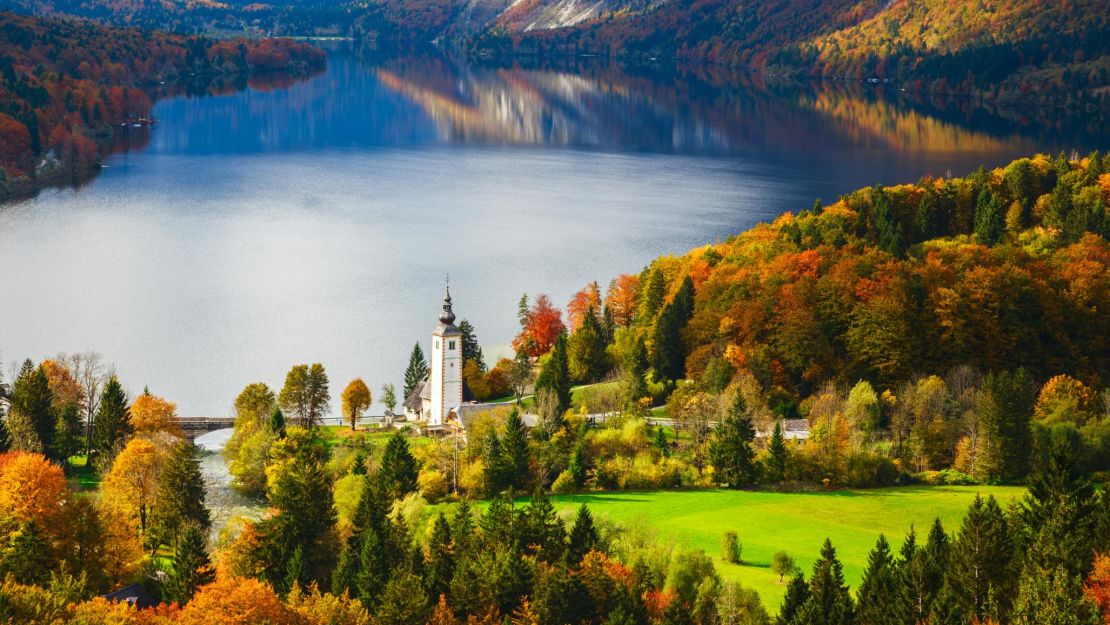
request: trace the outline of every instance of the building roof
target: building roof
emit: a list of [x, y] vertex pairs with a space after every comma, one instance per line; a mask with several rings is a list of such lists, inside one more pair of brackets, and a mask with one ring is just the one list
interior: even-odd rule
[[[470, 403], [460, 404], [451, 410], [455, 415], [462, 426], [463, 430], [468, 430], [475, 417], [499, 409], [512, 408], [513, 404], [502, 402], [500, 403]], [[526, 413], [521, 413], [521, 419], [527, 428], [533, 428], [538, 424], [539, 419], [538, 415]]]
[[128, 603], [138, 609], [144, 609], [158, 605], [159, 601], [154, 598], [141, 584], [132, 584], [116, 590], [103, 596], [107, 601]]
[[801, 418], [803, 419], [783, 419], [783, 432], [810, 432], [810, 427], [808, 419]]
[[409, 409], [415, 411], [421, 410], [423, 406], [423, 400], [431, 400], [431, 390], [430, 375], [425, 375], [421, 382], [417, 385], [403, 403], [403, 408]]
[[10, 399], [12, 392], [12, 386], [7, 383], [0, 383], [0, 399]]
[[439, 322], [434, 334], [438, 336], [460, 336], [462, 333], [454, 324], [456, 317], [452, 309], [451, 298], [448, 287], [444, 298], [441, 312], [438, 318]]

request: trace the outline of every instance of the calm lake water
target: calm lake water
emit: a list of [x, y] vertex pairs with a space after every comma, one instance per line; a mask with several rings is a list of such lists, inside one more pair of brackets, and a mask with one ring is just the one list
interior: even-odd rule
[[639, 270], [652, 258], [725, 238], [757, 222], [872, 183], [894, 183], [999, 164], [1034, 151], [1106, 148], [1107, 133], [1046, 118], [907, 102], [879, 87], [820, 85], [789, 89], [701, 73], [628, 73], [608, 67], [566, 71], [477, 68], [432, 55], [386, 59], [335, 47], [325, 73], [289, 86], [260, 85], [227, 95], [165, 98], [154, 109], [160, 124], [127, 152], [111, 157], [103, 174], [80, 189], [55, 190], [0, 208], [0, 350], [6, 379], [13, 361], [87, 349], [105, 353], [133, 394], [145, 386], [177, 402], [182, 415], [222, 415], [243, 385], [259, 380], [279, 388], [291, 364], [324, 362], [336, 397], [350, 378], [361, 375], [377, 395], [384, 381], [399, 385], [413, 342], [428, 343], [448, 273], [457, 314], [472, 321], [489, 355], [505, 349], [516, 329], [516, 304], [521, 294], [547, 292], [560, 304], [585, 283]]

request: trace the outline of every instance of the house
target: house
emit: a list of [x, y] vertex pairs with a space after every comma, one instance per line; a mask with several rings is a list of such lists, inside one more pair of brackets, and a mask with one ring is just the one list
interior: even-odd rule
[[[808, 419], [784, 419], [781, 420], [784, 439], [797, 441], [809, 439], [810, 434], [810, 427]], [[761, 429], [756, 433], [757, 438], [771, 438], [773, 431], [773, 423], [766, 429]]]

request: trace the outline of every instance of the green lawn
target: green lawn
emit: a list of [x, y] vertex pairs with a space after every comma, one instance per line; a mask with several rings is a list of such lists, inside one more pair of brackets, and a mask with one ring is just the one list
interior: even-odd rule
[[[843, 563], [847, 580], [854, 590], [858, 586], [869, 553], [880, 533], [885, 533], [896, 551], [911, 524], [915, 526], [922, 542], [934, 517], [939, 517], [950, 535], [958, 529], [963, 515], [977, 493], [994, 495], [1003, 505], [1024, 493], [1020, 487], [973, 486], [969, 487], [914, 487], [811, 493], [778, 493], [716, 490], [604, 493], [554, 497], [558, 509], [572, 510], [585, 502], [596, 516], [605, 517], [620, 525], [646, 520], [657, 530], [659, 540], [673, 540], [678, 546], [704, 550], [715, 558], [718, 570], [726, 579], [734, 579], [758, 591], [769, 611], [776, 614], [785, 588], [769, 568], [773, 553], [780, 550], [788, 552], [808, 575], [825, 537], [831, 538]], [[720, 557], [720, 540], [727, 529], [737, 531], [742, 547], [743, 565], [726, 564]]]

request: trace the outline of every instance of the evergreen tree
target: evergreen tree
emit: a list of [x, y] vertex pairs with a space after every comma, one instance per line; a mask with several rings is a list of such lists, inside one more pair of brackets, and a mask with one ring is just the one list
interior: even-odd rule
[[576, 488], [580, 489], [584, 487], [587, 479], [588, 461], [585, 450], [585, 444], [580, 440], [576, 445], [568, 465], [567, 469], [572, 477]]
[[357, 592], [356, 582], [359, 571], [360, 557], [359, 551], [360, 543], [349, 538], [344, 543], [340, 551], [336, 567], [333, 572], [331, 583], [331, 592], [339, 596], [345, 592], [354, 596]]
[[800, 614], [795, 618], [794, 623], [830, 625], [851, 625], [854, 621], [854, 608], [852, 598], [844, 580], [842, 566], [830, 541], [826, 539], [821, 551], [821, 557], [814, 563], [813, 572], [810, 581], [810, 595]]
[[111, 376], [105, 385], [101, 395], [93, 425], [93, 448], [97, 454], [112, 457], [131, 433], [130, 414], [126, 395], [116, 376]]
[[362, 536], [358, 572], [355, 582], [356, 595], [368, 610], [373, 610], [378, 606], [383, 584], [387, 581], [390, 567], [385, 555], [381, 539], [377, 532], [369, 531]]
[[626, 366], [627, 383], [625, 389], [625, 403], [628, 408], [636, 408], [641, 398], [649, 396], [649, 392], [646, 377], [649, 366], [647, 349], [642, 340], [638, 338], [634, 341], [632, 350], [627, 359]]
[[519, 529], [516, 523], [516, 517], [511, 499], [504, 495], [494, 496], [480, 520], [480, 525], [485, 546], [492, 544], [508, 545], [516, 541]]
[[790, 625], [798, 615], [802, 608], [808, 601], [810, 593], [810, 588], [802, 572], [797, 572], [788, 584], [782, 605], [774, 625]]
[[487, 371], [487, 366], [484, 360], [482, 349], [478, 341], [472, 324], [468, 320], [464, 319], [458, 324], [458, 328], [462, 334], [461, 339], [461, 352], [464, 365], [469, 361], [474, 361], [478, 368], [483, 373]]
[[34, 367], [32, 362], [28, 359], [24, 363], [13, 385], [10, 401], [11, 413], [17, 416], [16, 423], [25, 423], [30, 430], [13, 437], [20, 443], [17, 447], [30, 451], [40, 450], [48, 457], [55, 458], [53, 445], [56, 422], [52, 406], [53, 399], [46, 374], [42, 366]]
[[500, 440], [495, 430], [491, 428], [487, 435], [483, 450], [483, 488], [486, 494], [491, 497], [501, 494], [508, 485], [508, 470], [505, 463], [507, 457], [503, 452]]
[[654, 328], [654, 341], [653, 366], [657, 380], [673, 381], [685, 378], [686, 349], [682, 337], [682, 333], [693, 314], [694, 306], [694, 290], [692, 280], [686, 276], [672, 301], [665, 306]]
[[553, 564], [560, 561], [566, 549], [566, 531], [561, 519], [556, 514], [554, 506], [546, 495], [542, 487], [537, 487], [534, 492], [525, 519], [525, 537], [522, 544], [529, 546], [539, 560]]
[[567, 562], [571, 565], [577, 565], [588, 552], [598, 547], [599, 539], [591, 514], [584, 503], [579, 509], [574, 524], [570, 533], [567, 552]]
[[0, 410], [0, 453], [2, 453], [10, 450], [12, 445], [11, 435], [8, 429], [7, 420], [7, 415], [3, 414], [3, 410]]
[[875, 547], [870, 553], [868, 563], [857, 595], [858, 607], [856, 614], [859, 625], [891, 625], [898, 622], [900, 616], [897, 602], [895, 600], [899, 587], [888, 542], [881, 533]]
[[473, 513], [467, 498], [463, 498], [458, 505], [452, 518], [450, 528], [453, 550], [456, 561], [460, 561], [470, 554], [475, 527], [474, 526]]
[[284, 416], [279, 406], [275, 406], [273, 411], [271, 414], [269, 421], [269, 429], [279, 438], [284, 438], [286, 433]]
[[732, 405], [728, 412], [715, 429], [710, 445], [710, 459], [716, 472], [718, 482], [726, 484], [733, 489], [752, 484], [755, 480], [754, 456], [751, 444], [755, 436], [747, 406], [742, 394], [737, 391]]
[[1098, 509], [1094, 487], [1085, 470], [1081, 456], [1083, 452], [1083, 441], [1079, 432], [1069, 425], [1039, 430], [1034, 462], [1027, 482], [1028, 488], [1019, 511], [1024, 537], [1035, 540], [1043, 553], [1035, 562], [1048, 574], [1052, 574], [1057, 565], [1063, 567], [1069, 576], [1087, 577], [1091, 562], [1090, 554], [1097, 549], [1096, 526]]
[[927, 241], [943, 234], [938, 225], [938, 211], [936, 194], [931, 189], [926, 189], [918, 205], [915, 220], [915, 228], [917, 241]]
[[899, 590], [895, 597], [902, 623], [914, 623], [923, 622], [930, 614], [932, 602], [942, 588], [948, 557], [948, 539], [939, 520], [935, 519], [924, 548], [917, 548], [916, 535], [912, 527], [904, 542], [896, 569], [896, 573]]
[[304, 560], [303, 547], [297, 544], [293, 549], [292, 554], [286, 564], [285, 574], [282, 587], [287, 594], [295, 588], [303, 588], [307, 579], [307, 574]]
[[1029, 460], [1032, 450], [1031, 422], [1035, 397], [1030, 377], [1023, 368], [1012, 372], [1005, 371], [988, 374], [983, 385], [984, 394], [979, 407], [979, 427], [987, 435], [982, 437], [989, 443], [989, 449], [985, 450], [985, 465], [978, 473], [983, 477], [1011, 480], [1024, 477], [1029, 468]]
[[47, 537], [42, 534], [33, 521], [28, 520], [22, 523], [16, 531], [7, 536], [7, 543], [0, 552], [0, 576], [11, 576], [19, 583], [33, 585], [45, 585], [50, 579], [51, 571], [55, 565]]
[[82, 442], [82, 431], [78, 406], [72, 401], [57, 409], [54, 437], [54, 445], [56, 457], [60, 460], [64, 460], [78, 453], [83, 449]]
[[175, 545], [186, 526], [195, 526], [207, 531], [211, 524], [209, 512], [205, 504], [205, 484], [200, 469], [197, 447], [193, 442], [186, 440], [174, 445], [163, 468], [153, 511], [154, 524], [159, 535], [173, 539]]
[[581, 383], [593, 382], [601, 379], [609, 369], [606, 334], [593, 308], [590, 307], [577, 330], [569, 337], [567, 346], [568, 356], [568, 371], [575, 380]]
[[778, 419], [775, 423], [768, 446], [769, 455], [767, 460], [768, 470], [768, 477], [772, 483], [776, 483], [780, 482], [785, 478], [785, 474], [788, 452], [783, 431], [782, 419]]
[[888, 194], [880, 187], [874, 187], [872, 194], [874, 205], [872, 215], [873, 222], [877, 232], [877, 244], [879, 248], [897, 258], [901, 258], [905, 252], [905, 243], [901, 227], [898, 221]]
[[664, 275], [658, 267], [649, 272], [646, 279], [642, 278], [640, 283], [646, 285], [640, 303], [638, 314], [639, 319], [646, 325], [651, 323], [662, 308], [664, 299], [666, 295], [666, 284]]
[[665, 430], [662, 425], [658, 425], [655, 429], [652, 443], [652, 447], [659, 453], [662, 458], [666, 458], [670, 457], [670, 446], [668, 442]]
[[1005, 216], [1005, 211], [1000, 201], [987, 185], [984, 185], [978, 196], [976, 204], [974, 219], [974, 234], [979, 242], [988, 246], [993, 246], [1000, 240], [1004, 230]]
[[404, 374], [404, 399], [407, 400], [423, 381], [428, 372], [428, 365], [426, 361], [424, 353], [418, 341], [411, 352], [409, 362]]
[[452, 578], [454, 573], [454, 556], [452, 552], [452, 540], [450, 527], [445, 516], [441, 511], [436, 518], [427, 547], [426, 580], [425, 586], [430, 596], [440, 596], [449, 593]]
[[993, 496], [986, 500], [978, 496], [970, 507], [961, 527], [958, 537], [951, 547], [945, 584], [953, 599], [953, 614], [962, 615], [964, 621], [972, 617], [982, 620], [986, 618], [1003, 619], [1012, 596], [1014, 583], [1013, 566], [1013, 541], [1004, 515]]
[[381, 594], [381, 601], [375, 613], [375, 622], [381, 625], [424, 625], [430, 612], [428, 596], [424, 591], [418, 578], [410, 572], [403, 572], [389, 578]]
[[504, 464], [506, 472], [506, 485], [516, 490], [524, 490], [530, 481], [530, 451], [528, 446], [527, 431], [518, 411], [514, 408], [507, 418], [502, 441], [502, 448], [504, 456]]
[[383, 452], [378, 478], [387, 495], [393, 499], [399, 499], [416, 490], [417, 486], [418, 467], [416, 459], [412, 456], [407, 439], [402, 433], [396, 432], [390, 438]]
[[557, 336], [550, 353], [544, 362], [535, 383], [535, 390], [537, 394], [542, 390], [549, 390], [553, 392], [557, 400], [557, 411], [561, 414], [571, 407], [571, 383], [567, 350], [567, 337], [565, 329]]
[[190, 525], [184, 531], [175, 548], [171, 572], [167, 584], [168, 598], [183, 605], [191, 599], [197, 589], [213, 581], [215, 576], [206, 548], [204, 534], [196, 525]]

